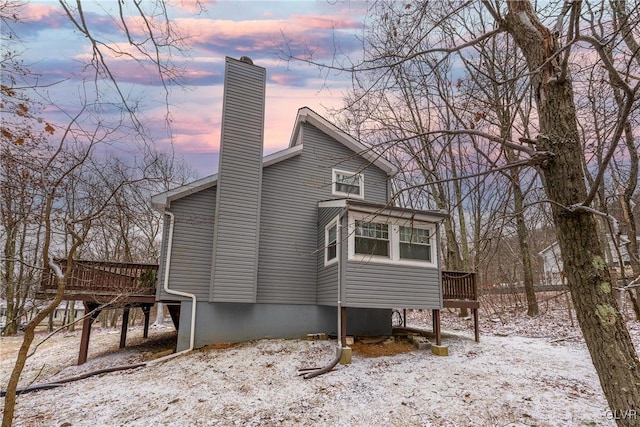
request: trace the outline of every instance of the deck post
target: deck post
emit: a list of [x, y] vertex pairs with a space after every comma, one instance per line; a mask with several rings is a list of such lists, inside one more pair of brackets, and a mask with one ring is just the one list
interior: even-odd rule
[[144, 323], [143, 338], [148, 338], [149, 325], [150, 321], [150, 313], [151, 305], [144, 305], [143, 304], [142, 309], [144, 316]]
[[97, 309], [100, 306], [97, 304], [85, 301], [84, 303], [86, 316], [83, 320], [83, 325], [80, 346], [78, 361], [77, 365], [82, 365], [87, 361], [88, 351], [91, 329], [93, 323], [98, 316], [101, 310]]
[[128, 327], [129, 316], [130, 308], [128, 307], [124, 307], [123, 311], [122, 324], [119, 349], [120, 348], [125, 348], [126, 344], [126, 339]]
[[440, 310], [438, 309], [434, 309], [432, 310], [433, 316], [433, 332], [435, 333], [436, 337], [436, 345], [439, 346], [442, 344], [441, 329], [440, 314]]
[[347, 308], [345, 307], [341, 307], [340, 309], [341, 323], [340, 338], [342, 346], [343, 348], [347, 345], [346, 341], [347, 331]]
[[472, 311], [473, 311], [474, 325], [475, 341], [478, 342], [480, 341], [479, 328], [479, 323], [478, 308], [473, 308]]

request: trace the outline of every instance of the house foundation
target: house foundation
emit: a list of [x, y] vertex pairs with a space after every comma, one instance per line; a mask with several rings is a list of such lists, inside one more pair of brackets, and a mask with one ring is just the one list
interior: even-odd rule
[[[198, 302], [196, 309], [195, 347], [199, 348], [212, 343], [237, 342], [260, 339], [278, 338], [283, 339], [306, 339], [308, 334], [325, 333], [330, 336], [338, 336], [337, 325], [336, 307], [311, 305], [220, 303]], [[391, 310], [381, 309], [347, 308], [346, 315], [347, 335], [376, 336], [392, 334], [391, 317]], [[191, 302], [184, 300], [181, 304], [177, 348], [177, 352], [189, 348], [191, 321]]]

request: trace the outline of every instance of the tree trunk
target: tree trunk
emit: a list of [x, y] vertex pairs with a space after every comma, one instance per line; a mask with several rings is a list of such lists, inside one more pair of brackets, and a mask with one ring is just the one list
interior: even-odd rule
[[68, 325], [69, 323], [68, 329], [67, 327], [68, 332], [74, 332], [75, 330], [75, 322], [76, 318], [75, 313], [75, 300], [71, 300], [73, 301], [68, 301], [69, 312], [68, 317]]
[[532, 317], [538, 315], [539, 309], [533, 279], [533, 270], [531, 260], [531, 253], [529, 245], [529, 233], [525, 224], [524, 211], [524, 197], [516, 172], [516, 176], [512, 183], [514, 194], [514, 207], [516, 219], [516, 229], [518, 237], [521, 260], [523, 264], [523, 281], [527, 302], [527, 315]]
[[24, 334], [22, 343], [19, 349], [15, 364], [8, 382], [5, 396], [2, 423], [2, 427], [11, 427], [13, 423], [13, 419], [15, 408], [18, 384], [28, 356], [29, 349], [35, 337], [35, 330], [42, 320], [43, 320], [53, 312], [63, 299], [64, 283], [67, 278], [63, 277], [57, 279], [57, 292], [55, 298], [27, 324]]
[[4, 247], [4, 270], [2, 278], [6, 301], [6, 314], [5, 312], [6, 324], [4, 330], [4, 335], [15, 335], [18, 329], [19, 319], [18, 307], [16, 305], [16, 293], [15, 260], [16, 256], [15, 249], [15, 245], [16, 233], [11, 229], [15, 227], [8, 226], [7, 235]]
[[[448, 145], [449, 159], [450, 157], [452, 178], [454, 178], [453, 183], [455, 198], [458, 214], [458, 220], [460, 228], [460, 237], [462, 253], [461, 256], [461, 267], [457, 270], [464, 271], [469, 271], [469, 252], [467, 236], [466, 224], [463, 199], [460, 181], [457, 179], [458, 175], [456, 157], [453, 152], [452, 144], [452, 140]], [[463, 318], [467, 318], [469, 315], [468, 309], [464, 307], [459, 309], [459, 317]]]
[[[596, 233], [596, 225], [592, 214], [579, 206], [587, 199], [587, 192], [582, 165], [582, 151], [578, 132], [575, 106], [573, 102], [573, 88], [567, 72], [562, 74], [560, 49], [552, 33], [540, 23], [530, 3], [512, 0], [508, 2], [509, 12], [505, 22], [507, 31], [513, 36], [523, 53], [532, 74], [531, 82], [536, 98], [540, 123], [540, 134], [538, 138], [538, 150], [552, 152], [553, 156], [541, 168], [545, 189], [552, 208], [552, 213], [567, 279], [578, 321], [611, 410], [615, 413], [638, 409], [640, 405], [640, 363], [612, 290], [611, 278]], [[622, 426], [636, 425], [637, 420], [619, 419], [618, 424]]]

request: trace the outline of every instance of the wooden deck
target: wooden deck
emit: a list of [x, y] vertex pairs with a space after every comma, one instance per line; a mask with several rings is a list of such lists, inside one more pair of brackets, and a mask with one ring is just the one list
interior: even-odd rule
[[[480, 306], [478, 298], [478, 293], [475, 273], [471, 272], [450, 271], [442, 270], [442, 282], [443, 304], [443, 308], [464, 308], [472, 310], [474, 322], [474, 333], [475, 341], [479, 342], [480, 338], [479, 333], [479, 326], [478, 311]], [[440, 314], [439, 310], [433, 310], [433, 329], [436, 336], [436, 344], [441, 346], [441, 337]]]
[[[85, 363], [87, 358], [91, 327], [93, 323], [103, 309], [123, 308], [122, 326], [120, 340], [120, 348], [125, 348], [130, 308], [140, 307], [144, 315], [144, 338], [148, 337], [150, 309], [156, 301], [156, 280], [158, 268], [158, 264], [148, 264], [92, 261], [86, 260], [74, 260], [70, 276], [66, 279], [63, 299], [74, 301], [83, 301], [87, 315], [83, 320], [83, 328], [78, 361], [78, 365]], [[53, 297], [57, 290], [57, 281], [53, 271], [48, 266], [43, 273], [38, 297], [46, 299]], [[67, 260], [57, 258], [56, 263], [64, 272], [67, 266]]]
[[[82, 260], [74, 260], [71, 274], [65, 282], [64, 299], [116, 304], [119, 302], [125, 305], [136, 302], [154, 304], [156, 291], [156, 279], [158, 268], [157, 264], [124, 263], [116, 262], [105, 262]], [[54, 295], [57, 289], [57, 282], [53, 271], [47, 266], [42, 277], [41, 292], [45, 296]], [[67, 260], [54, 260], [64, 271], [67, 266]]]

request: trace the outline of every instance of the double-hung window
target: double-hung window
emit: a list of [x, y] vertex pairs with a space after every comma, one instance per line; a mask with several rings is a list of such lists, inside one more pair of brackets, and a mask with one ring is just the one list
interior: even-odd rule
[[337, 221], [334, 221], [325, 227], [325, 265], [328, 265], [337, 262]]
[[364, 179], [362, 174], [345, 171], [341, 170], [333, 169], [332, 192], [334, 195], [351, 197], [360, 199], [364, 198]]
[[431, 251], [430, 234], [428, 229], [418, 228], [414, 228], [407, 226], [399, 226], [399, 253], [400, 259], [417, 260], [431, 262]]
[[389, 232], [389, 225], [380, 223], [357, 220], [355, 223], [355, 253], [357, 254], [381, 256], [390, 257]]

